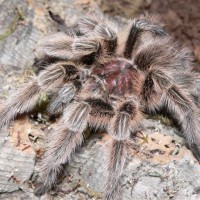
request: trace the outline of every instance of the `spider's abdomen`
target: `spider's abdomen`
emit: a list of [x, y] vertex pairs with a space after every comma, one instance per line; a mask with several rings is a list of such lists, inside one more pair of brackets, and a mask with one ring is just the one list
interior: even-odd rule
[[103, 79], [104, 85], [109, 94], [111, 95], [111, 94], [119, 96], [125, 96], [129, 94], [139, 94], [139, 93], [141, 86], [142, 80], [142, 76], [133, 66], [133, 65], [126, 61], [122, 60], [116, 60], [108, 63], [94, 70], [93, 73]]

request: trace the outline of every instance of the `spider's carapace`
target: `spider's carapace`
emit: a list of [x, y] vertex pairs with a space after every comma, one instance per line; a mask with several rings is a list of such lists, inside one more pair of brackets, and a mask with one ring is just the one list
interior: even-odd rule
[[95, 69], [94, 68], [93, 74], [99, 76], [103, 81], [106, 88], [106, 90], [110, 95], [114, 95], [119, 97], [123, 96], [127, 96], [132, 94], [136, 95], [140, 95], [139, 94], [141, 87], [140, 85], [142, 77], [143, 77], [141, 73], [135, 68], [134, 64], [133, 64], [128, 61], [124, 59], [116, 59], [118, 60], [113, 60]]

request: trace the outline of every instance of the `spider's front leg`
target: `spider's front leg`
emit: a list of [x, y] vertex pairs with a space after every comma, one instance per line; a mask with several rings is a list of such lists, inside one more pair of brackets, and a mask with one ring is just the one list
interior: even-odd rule
[[119, 107], [117, 112], [116, 114], [112, 119], [109, 127], [108, 128], [108, 132], [112, 138], [110, 143], [109, 146], [108, 165], [107, 170], [107, 178], [104, 190], [104, 200], [116, 200], [121, 199], [120, 197], [121, 185], [122, 174], [125, 163], [127, 157], [128, 149], [128, 144], [130, 140], [130, 138], [131, 132], [135, 132], [138, 126], [141, 119], [141, 115], [139, 109], [139, 107], [135, 101], [126, 101]]
[[87, 35], [86, 36], [75, 39], [73, 44], [72, 45], [72, 51], [74, 55], [74, 56], [78, 56], [80, 60], [84, 63], [88, 64], [92, 64], [95, 62], [102, 63], [107, 62], [108, 58], [114, 54], [115, 54], [117, 46], [117, 36], [116, 32], [109, 27], [104, 24], [98, 24], [94, 30], [94, 31]]
[[65, 84], [61, 87], [58, 88], [56, 92], [52, 95], [50, 103], [48, 105], [48, 112], [52, 115], [58, 115], [63, 113], [63, 111], [68, 104], [69, 104], [76, 94], [81, 88], [82, 86], [80, 81], [78, 80], [76, 80]]
[[[114, 51], [114, 48], [111, 43], [106, 41], [110, 41], [110, 38], [114, 37], [111, 31], [106, 26], [105, 28], [102, 24], [103, 27], [99, 27], [97, 31], [98, 34], [99, 32], [99, 38], [97, 34], [92, 34], [80, 37], [71, 37], [63, 33], [59, 33], [49, 36], [45, 39], [39, 43], [37, 50], [39, 55], [45, 55], [51, 57], [67, 60], [72, 60], [79, 61], [86, 64], [91, 64], [102, 54], [105, 49], [111, 51], [109, 52]], [[105, 40], [104, 37], [108, 37]]]
[[[138, 47], [138, 40], [140, 44], [144, 42], [141, 39], [143, 34], [146, 33], [150, 33], [149, 38], [150, 40], [153, 35], [153, 38], [157, 38], [162, 39], [166, 38], [167, 34], [163, 27], [157, 24], [156, 20], [146, 19], [133, 19], [135, 20], [131, 20], [127, 26], [122, 30], [119, 36], [120, 37], [120, 41], [118, 46], [118, 50], [117, 51], [121, 54], [127, 59], [131, 59], [133, 55], [134, 50]], [[146, 37], [145, 35], [145, 39], [146, 41]], [[151, 34], [151, 38], [150, 36]]]
[[37, 77], [32, 78], [32, 80], [27, 83], [22, 84], [20, 89], [16, 91], [13, 95], [11, 95], [7, 101], [2, 103], [2, 105], [0, 108], [0, 127], [7, 125], [18, 115], [24, 114], [29, 112], [33, 110], [37, 103], [37, 101], [42, 92], [50, 92], [61, 86], [66, 82], [75, 79], [78, 75], [79, 71], [75, 66], [75, 65], [70, 62], [58, 62], [58, 63], [50, 65], [49, 67], [42, 71], [40, 73]]

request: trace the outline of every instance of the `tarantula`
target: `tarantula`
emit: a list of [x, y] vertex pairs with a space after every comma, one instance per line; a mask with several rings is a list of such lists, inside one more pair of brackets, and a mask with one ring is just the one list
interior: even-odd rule
[[41, 165], [42, 176], [40, 185], [35, 191], [35, 195], [41, 195], [55, 187], [59, 175], [63, 170], [64, 164], [68, 163], [74, 152], [83, 142], [83, 131], [89, 126], [98, 129], [105, 129], [111, 137], [107, 167], [107, 179], [105, 183], [103, 200], [119, 199], [120, 181], [130, 145], [133, 141], [131, 136], [136, 135], [144, 112], [148, 114], [164, 111], [169, 114], [177, 122], [180, 129], [195, 157], [200, 161], [200, 124], [198, 118], [198, 109], [199, 97], [197, 84], [199, 80], [199, 75], [192, 71], [191, 62], [191, 53], [173, 40], [165, 30], [158, 20], [151, 17], [140, 17], [129, 21], [124, 25], [120, 25], [104, 16], [89, 15], [80, 19], [75, 25], [66, 29], [66, 33], [57, 33], [47, 37], [39, 43], [38, 48], [41, 63], [48, 62], [43, 70], [39, 73], [37, 77], [33, 77], [2, 105], [0, 111], [0, 127], [7, 125], [18, 116], [33, 110], [41, 93], [48, 92], [51, 98], [48, 108], [49, 113], [55, 115], [61, 113], [61, 117], [52, 132], [52, 138], [46, 149]]

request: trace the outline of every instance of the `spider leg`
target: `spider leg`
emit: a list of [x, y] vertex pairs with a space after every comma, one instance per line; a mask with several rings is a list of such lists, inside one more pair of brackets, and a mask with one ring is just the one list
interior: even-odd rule
[[198, 108], [200, 108], [200, 97], [199, 93], [200, 85], [200, 78], [199, 73], [192, 71], [187, 71], [179, 75], [178, 77], [178, 74], [175, 78], [175, 82], [176, 84], [181, 86], [181, 87], [189, 92], [192, 99]]
[[49, 36], [45, 39], [39, 43], [37, 50], [39, 55], [57, 58], [65, 60], [77, 60], [82, 62], [82, 63], [90, 65], [96, 61], [96, 60], [101, 61], [103, 57], [100, 55], [109, 56], [114, 54], [117, 46], [117, 40], [116, 27], [113, 26], [111, 27], [103, 21], [101, 22], [97, 22], [96, 19], [90, 18], [83, 18], [78, 25], [79, 25], [80, 30], [87, 26], [91, 28], [92, 26], [93, 31], [91, 31], [87, 34], [85, 34], [79, 37], [75, 36], [71, 36], [64, 33], [59, 33]]
[[91, 39], [87, 37], [83, 36], [84, 37], [72, 37], [64, 33], [57, 33], [55, 34], [47, 37], [40, 42], [39, 41], [37, 49], [37, 54], [41, 57], [45, 57], [45, 56], [57, 58], [65, 60], [80, 60], [80, 57], [83, 57], [89, 55], [93, 53], [97, 53], [99, 49], [99, 43], [94, 40], [96, 39]]
[[173, 118], [177, 121], [186, 140], [189, 147], [192, 151], [197, 160], [200, 162], [200, 126], [199, 128], [200, 122], [198, 118], [198, 109], [191, 99], [188, 94], [179, 88], [177, 87], [179, 86], [172, 85], [163, 95], [161, 99], [162, 105], [163, 107], [167, 109], [168, 112], [172, 114]]
[[12, 121], [15, 117], [17, 114], [21, 114], [26, 112], [32, 109], [35, 105], [39, 96], [40, 90], [40, 89], [35, 78], [32, 78], [32, 80], [30, 82], [25, 84], [16, 92], [5, 102], [1, 102], [0, 115], [0, 127], [7, 126], [9, 125], [10, 121]]
[[115, 53], [117, 46], [117, 37], [116, 32], [107, 26], [103, 24], [98, 24], [94, 30], [90, 35], [83, 37], [82, 37], [75, 39], [73, 44], [72, 45], [73, 56], [77, 58], [81, 57], [81, 61], [84, 63], [89, 64], [89, 65], [94, 63], [95, 62], [103, 63], [107, 61], [107, 59]]
[[[36, 66], [40, 66], [42, 65], [46, 66], [46, 63], [58, 61], [60, 59], [64, 60], [68, 59], [76, 60], [77, 56], [78, 57], [76, 49], [78, 45], [73, 41], [80, 39], [81, 37], [85, 37], [86, 33], [87, 32], [91, 33], [94, 29], [98, 22], [97, 18], [91, 15], [92, 16], [85, 17], [80, 19], [79, 22], [71, 26], [67, 27], [66, 28], [65, 33], [61, 32], [48, 36], [38, 43], [38, 45], [36, 49], [36, 60], [35, 64]], [[92, 54], [91, 49], [92, 47], [92, 51], [95, 51], [98, 44], [90, 44], [91, 42], [90, 43], [86, 45], [91, 47], [89, 49], [85, 47], [87, 51], [84, 55], [88, 54], [88, 52]], [[73, 54], [73, 50], [74, 48], [74, 52]]]
[[22, 84], [21, 88], [14, 93], [5, 103], [2, 103], [2, 105], [0, 109], [0, 127], [7, 125], [18, 115], [20, 115], [32, 111], [37, 103], [38, 98], [41, 94], [43, 92], [50, 92], [64, 84], [65, 82], [75, 78], [77, 77], [78, 70], [72, 63], [66, 62], [61, 62], [49, 66], [49, 67], [39, 73], [38, 77], [31, 78], [33, 79], [30, 82]]
[[58, 176], [63, 170], [63, 165], [70, 160], [72, 155], [77, 148], [81, 145], [83, 141], [83, 137], [82, 132], [86, 129], [87, 125], [88, 116], [90, 111], [90, 106], [83, 102], [73, 102], [65, 109], [64, 113], [65, 113], [59, 122], [52, 134], [52, 139], [47, 148], [45, 152], [44, 157], [41, 164], [42, 178], [42, 183], [40, 187], [36, 188], [35, 193], [36, 196], [40, 196], [46, 192], [50, 191], [55, 185], [57, 181]]
[[104, 54], [109, 56], [113, 55], [116, 51], [118, 41], [117, 34], [117, 27], [111, 28], [113, 27], [110, 27], [104, 23], [100, 23], [95, 27], [94, 32], [94, 34], [100, 37], [100, 42], [102, 46], [103, 51], [104, 49]]
[[169, 77], [164, 72], [159, 69], [151, 69], [147, 75], [143, 85], [143, 90], [141, 94], [147, 111], [153, 112], [157, 112], [161, 109], [166, 111], [178, 124], [182, 132], [184, 137], [185, 137], [189, 147], [192, 151], [197, 160], [200, 161], [200, 135], [199, 137], [200, 130], [198, 116], [198, 108], [193, 102], [189, 93], [188, 93], [178, 85], [175, 85], [171, 82]]
[[76, 80], [75, 81], [67, 83], [61, 87], [54, 93], [48, 106], [48, 112], [53, 115], [62, 114], [65, 108], [71, 101], [77, 92], [81, 89], [81, 85], [80, 81]]
[[108, 103], [103, 100], [104, 99], [98, 98], [89, 98], [85, 101], [91, 106], [91, 109], [89, 121], [89, 125], [94, 128], [96, 129], [101, 128], [106, 129], [108, 126], [110, 120], [114, 115], [114, 110], [112, 106]]
[[[170, 42], [170, 40], [166, 40], [166, 46], [158, 45], [149, 45], [138, 53], [135, 58], [135, 62], [139, 69], [143, 70], [146, 75], [145, 79], [143, 83], [143, 89], [141, 93], [142, 100], [145, 105], [146, 110], [152, 112], [156, 112], [162, 108], [169, 114], [177, 121], [188, 144], [196, 158], [200, 161], [200, 149], [199, 122], [197, 113], [198, 109], [196, 105], [194, 104], [192, 99], [191, 94], [184, 92], [195, 83], [187, 75], [189, 84], [183, 83], [183, 80], [177, 78], [179, 75], [177, 71], [182, 68], [188, 68], [188, 63], [184, 61], [188, 57], [188, 53], [186, 50], [182, 50], [180, 54], [177, 52], [176, 45]], [[186, 70], [185, 73], [190, 72], [189, 70]], [[147, 53], [147, 48], [150, 50]], [[164, 52], [164, 47], [166, 48]]]
[[[163, 28], [163, 27], [159, 25], [155, 22], [150, 20], [144, 19], [135, 19], [131, 21], [130, 22], [126, 27], [125, 27], [122, 35], [121, 38], [126, 38], [126, 40], [122, 39], [122, 44], [123, 48], [120, 47], [119, 51], [121, 51], [122, 48], [123, 50], [122, 54], [123, 54], [125, 58], [130, 59], [132, 58], [133, 51], [136, 45], [142, 34], [148, 32], [152, 34], [153, 36], [161, 39], [166, 37], [167, 35], [167, 34]], [[125, 35], [127, 36], [124, 36]]]
[[100, 20], [99, 18], [93, 15], [89, 15], [89, 16], [84, 17], [79, 20], [78, 25], [80, 29], [80, 31], [84, 34], [89, 34], [93, 31], [94, 31], [95, 28], [98, 24]]
[[41, 166], [42, 176], [42, 182], [40, 186], [35, 191], [35, 195], [39, 196], [52, 189], [55, 185], [57, 181], [58, 176], [63, 170], [63, 165], [70, 161], [71, 157], [76, 149], [81, 145], [84, 139], [82, 133], [86, 128], [88, 124], [94, 125], [95, 117], [99, 119], [98, 124], [99, 127], [104, 127], [108, 124], [104, 123], [109, 116], [113, 115], [113, 111], [112, 107], [101, 99], [88, 98], [82, 101], [74, 101], [64, 110], [64, 114], [53, 132], [51, 141], [48, 146], [44, 155], [44, 160], [43, 158]]
[[109, 147], [108, 163], [107, 170], [107, 178], [104, 190], [104, 200], [115, 200], [120, 199], [121, 183], [123, 169], [126, 161], [128, 150], [128, 143], [130, 136], [131, 132], [135, 132], [134, 131], [138, 126], [139, 122], [141, 118], [140, 112], [138, 106], [135, 102], [131, 101], [127, 101], [129, 102], [125, 102], [119, 107], [118, 112], [112, 119], [112, 122], [108, 128], [108, 131], [112, 138]]
[[38, 43], [38, 45], [36, 49], [37, 54], [42, 57], [42, 56], [44, 57], [45, 55], [49, 57], [64, 59], [69, 59], [71, 56], [71, 45], [73, 42], [74, 38], [64, 33], [60, 32], [61, 33], [58, 33], [48, 36]]
[[91, 13], [91, 14], [80, 19], [78, 23], [78, 26], [80, 30], [83, 34], [87, 34], [89, 35], [100, 25], [105, 25], [106, 29], [110, 32], [112, 30], [116, 30], [116, 24], [114, 24], [111, 20], [104, 16], [99, 13]]
[[94, 59], [91, 61], [93, 61], [100, 51], [100, 46], [99, 42], [94, 39], [96, 38], [90, 38], [85, 36], [79, 37], [72, 37], [66, 34], [62, 33], [56, 33], [56, 34], [49, 36], [38, 44], [37, 53], [39, 58], [40, 57], [45, 57], [45, 56], [49, 57], [60, 58], [58, 59], [69, 60], [80, 61], [85, 64], [89, 64], [87, 62], [83, 62], [87, 59]]

